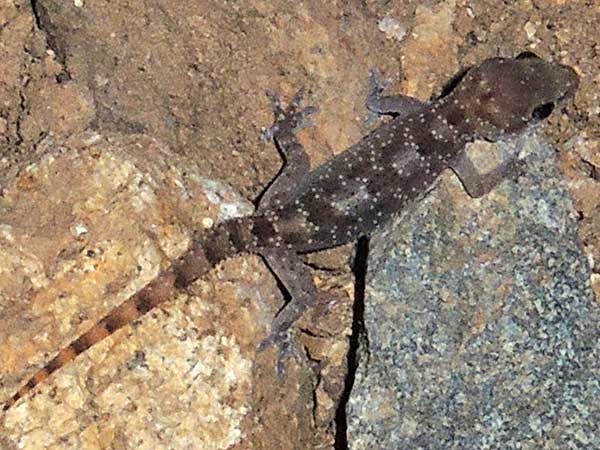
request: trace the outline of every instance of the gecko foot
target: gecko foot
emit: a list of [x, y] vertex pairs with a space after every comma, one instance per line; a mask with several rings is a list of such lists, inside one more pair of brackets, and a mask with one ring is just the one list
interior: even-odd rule
[[367, 109], [367, 116], [365, 120], [365, 125], [369, 127], [373, 126], [378, 120], [381, 114], [385, 114], [384, 108], [382, 105], [383, 93], [391, 83], [391, 79], [383, 79], [382, 81], [381, 75], [376, 68], [372, 68], [369, 73], [368, 88], [368, 93], [365, 101], [365, 105]]
[[262, 352], [274, 345], [278, 351], [276, 365], [276, 369], [277, 375], [281, 377], [285, 374], [285, 364], [288, 359], [294, 359], [298, 364], [302, 363], [304, 356], [302, 352], [298, 349], [298, 345], [293, 338], [291, 329], [284, 332], [273, 333], [263, 340], [259, 346], [257, 351]]
[[369, 98], [379, 98], [384, 91], [388, 88], [391, 83], [391, 79], [381, 79], [381, 75], [376, 68], [371, 68], [369, 75], [369, 92], [367, 96], [367, 103]]
[[283, 108], [281, 100], [278, 94], [269, 90], [265, 91], [267, 96], [271, 100], [275, 121], [273, 125], [262, 134], [263, 139], [268, 140], [276, 138], [286, 133], [292, 133], [299, 129], [314, 126], [310, 116], [317, 111], [317, 107], [311, 106], [301, 107], [302, 100], [304, 96], [305, 91], [302, 87], [294, 96], [290, 102], [287, 108]]

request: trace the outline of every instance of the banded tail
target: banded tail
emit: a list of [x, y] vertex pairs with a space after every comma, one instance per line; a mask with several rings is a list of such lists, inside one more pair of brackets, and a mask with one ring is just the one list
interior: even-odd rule
[[264, 221], [254, 216], [226, 221], [219, 225], [202, 238], [193, 242], [189, 250], [168, 269], [160, 273], [155, 279], [134, 295], [112, 310], [90, 329], [66, 347], [59, 351], [55, 357], [29, 379], [3, 406], [3, 411], [7, 411], [21, 398], [25, 396], [49, 376], [92, 346], [121, 328], [144, 315], [159, 305], [173, 298], [176, 290], [187, 286], [225, 259], [240, 253], [255, 251], [257, 247], [256, 226]]

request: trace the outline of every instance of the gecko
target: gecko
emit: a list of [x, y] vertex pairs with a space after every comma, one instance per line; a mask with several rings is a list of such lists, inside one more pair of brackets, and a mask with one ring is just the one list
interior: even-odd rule
[[428, 192], [442, 171], [452, 168], [471, 197], [481, 197], [503, 180], [520, 172], [520, 160], [516, 157], [504, 162], [488, 173], [480, 174], [466, 155], [465, 146], [476, 139], [496, 141], [525, 131], [546, 119], [558, 106], [574, 96], [579, 82], [575, 71], [568, 66], [546, 61], [529, 52], [524, 52], [514, 58], [490, 58], [469, 69], [455, 79], [449, 92], [429, 102], [406, 96], [382, 96], [384, 86], [376, 84], [368, 98], [367, 107], [378, 113], [395, 115], [357, 143], [318, 167], [310, 171], [309, 157], [296, 136], [297, 129], [307, 126], [307, 119], [316, 109], [310, 106], [302, 107], [302, 89], [284, 109], [278, 96], [270, 93], [276, 120], [268, 132], [284, 160], [283, 168], [263, 194], [254, 215], [224, 221], [203, 234], [195, 236], [188, 250], [147, 285], [112, 310], [87, 331], [61, 350], [42, 368], [37, 371], [2, 407], [6, 411], [48, 377], [96, 343], [174, 297], [177, 290], [185, 288], [224, 260], [242, 253], [258, 253], [292, 299], [273, 317], [270, 334], [259, 347], [263, 348], [280, 340], [300, 316], [317, 302], [318, 291], [308, 268], [301, 259], [304, 254], [342, 245], [370, 235], [410, 203]]

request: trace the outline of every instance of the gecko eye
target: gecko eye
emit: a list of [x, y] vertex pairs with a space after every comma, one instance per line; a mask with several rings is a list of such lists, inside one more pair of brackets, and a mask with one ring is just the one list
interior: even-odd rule
[[532, 118], [539, 120], [541, 120], [547, 118], [552, 112], [555, 106], [553, 102], [549, 102], [541, 105], [535, 108], [532, 113]]
[[524, 59], [535, 58], [540, 59], [535, 53], [528, 51], [523, 51], [525, 52], [521, 52], [520, 54], [516, 56], [516, 59]]

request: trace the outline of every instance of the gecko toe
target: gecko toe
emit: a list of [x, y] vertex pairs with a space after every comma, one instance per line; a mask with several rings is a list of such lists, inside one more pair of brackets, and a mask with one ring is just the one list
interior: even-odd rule
[[307, 106], [298, 112], [298, 120], [295, 129], [300, 129], [312, 127], [314, 126], [314, 121], [310, 116], [318, 111], [318, 108], [314, 106]]
[[300, 105], [301, 104], [304, 97], [306, 91], [304, 87], [301, 87], [296, 93], [293, 97], [290, 103], [290, 108], [292, 108], [297, 109]]
[[387, 89], [391, 83], [391, 79], [384, 79], [382, 80], [380, 72], [376, 68], [372, 68], [369, 73], [369, 92], [368, 96], [373, 96], [377, 97]]
[[271, 107], [276, 120], [281, 116], [285, 114], [279, 94], [272, 90], [268, 89], [264, 91], [271, 103]]

